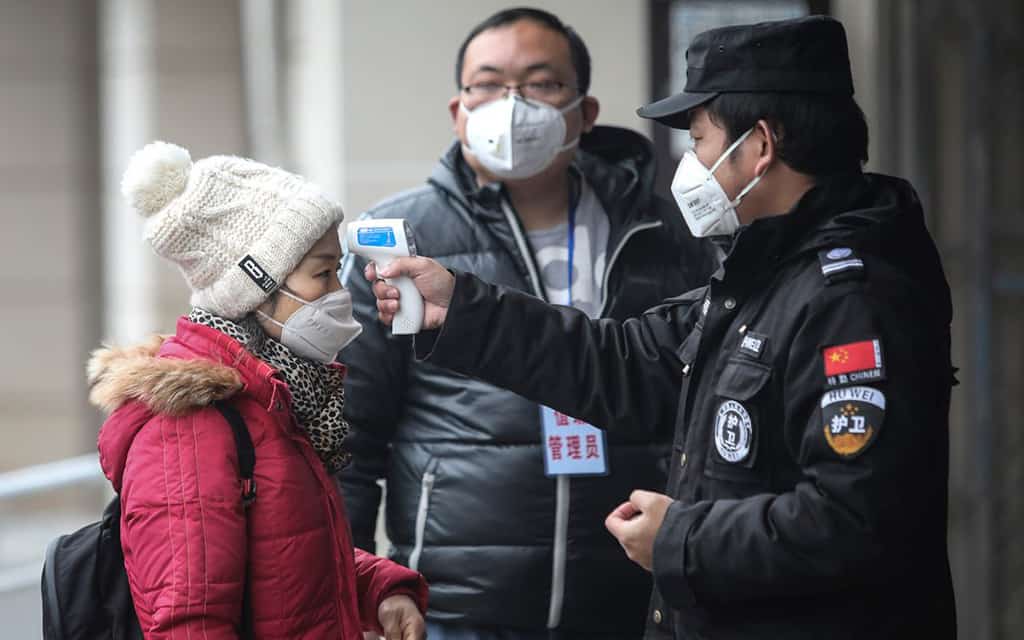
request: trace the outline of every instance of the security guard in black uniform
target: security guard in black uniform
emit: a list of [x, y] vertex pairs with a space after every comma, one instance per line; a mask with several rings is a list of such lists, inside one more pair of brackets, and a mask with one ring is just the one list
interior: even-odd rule
[[[901, 179], [861, 173], [867, 142], [866, 124], [854, 101], [844, 30], [834, 19], [814, 18], [717, 29], [698, 35], [689, 49], [687, 91], [640, 109], [640, 114], [691, 132], [695, 147], [681, 162], [671, 189], [693, 234], [722, 237], [728, 256], [707, 287], [687, 293], [624, 323], [594, 319], [440, 267], [424, 257], [399, 260], [382, 276], [410, 275], [426, 300], [425, 332], [416, 338], [416, 356], [503, 387], [608, 430], [675, 430], [673, 468], [666, 495], [636, 491], [605, 522], [631, 558], [653, 572], [656, 586], [648, 623], [648, 638], [955, 638], [954, 603], [946, 549], [951, 304], [949, 290], [915, 190]], [[380, 280], [375, 286], [381, 318], [388, 323], [400, 304], [397, 291]]]

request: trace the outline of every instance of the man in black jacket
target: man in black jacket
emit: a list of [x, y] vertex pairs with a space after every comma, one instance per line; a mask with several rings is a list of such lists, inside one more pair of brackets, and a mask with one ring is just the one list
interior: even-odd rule
[[[542, 407], [519, 396], [412, 359], [410, 339], [397, 339], [376, 322], [375, 299], [360, 273], [365, 263], [352, 261], [358, 277], [348, 278], [356, 314], [366, 327], [362, 337], [346, 349], [346, 416], [354, 429], [347, 442], [355, 461], [340, 477], [357, 546], [372, 550], [382, 477], [387, 481], [387, 528], [394, 558], [423, 572], [430, 584], [429, 636], [434, 639], [522, 638], [575, 637], [620, 639], [640, 636], [651, 583], [650, 575], [626, 559], [602, 525], [605, 514], [638, 487], [660, 490], [666, 481], [671, 432], [617, 435], [608, 439], [606, 476], [547, 477], [542, 442]], [[664, 298], [705, 284], [716, 263], [708, 246], [690, 236], [672, 204], [652, 195], [655, 168], [650, 143], [631, 131], [594, 125], [599, 103], [589, 94], [590, 60], [581, 38], [549, 13], [515, 9], [492, 16], [469, 34], [457, 57], [458, 94], [449, 105], [458, 138], [423, 187], [397, 195], [368, 213], [375, 218], [405, 217], [414, 229], [419, 253], [482, 278], [562, 305], [568, 302], [591, 317], [627, 318]], [[594, 453], [582, 438], [578, 450], [566, 436], [564, 458]]]
[[[903, 180], [860, 172], [866, 156], [867, 127], [854, 98], [843, 28], [831, 18], [814, 18], [712, 30], [696, 37], [688, 51], [687, 91], [642, 109], [640, 114], [691, 131], [696, 146], [678, 169], [672, 191], [693, 233], [725, 236], [731, 249], [706, 289], [681, 296], [628, 321], [593, 320], [419, 259], [404, 259], [383, 276], [411, 275], [427, 303], [427, 331], [415, 339], [416, 357], [501, 386], [610, 430], [638, 434], [675, 424], [673, 464], [666, 495], [639, 490], [609, 515], [606, 525], [632, 559], [653, 573], [656, 587], [648, 620], [649, 638], [955, 638], [954, 602], [946, 550], [951, 301], [948, 287], [915, 191]], [[386, 323], [400, 304], [396, 290], [377, 282], [378, 311]]]

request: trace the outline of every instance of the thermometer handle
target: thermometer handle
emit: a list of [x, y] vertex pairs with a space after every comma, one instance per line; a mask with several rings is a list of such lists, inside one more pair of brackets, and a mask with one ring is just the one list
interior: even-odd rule
[[419, 333], [422, 327], [424, 312], [424, 302], [419, 292], [410, 278], [405, 276], [385, 280], [388, 285], [396, 288], [400, 291], [399, 311], [395, 314], [392, 329], [393, 335], [410, 335]]

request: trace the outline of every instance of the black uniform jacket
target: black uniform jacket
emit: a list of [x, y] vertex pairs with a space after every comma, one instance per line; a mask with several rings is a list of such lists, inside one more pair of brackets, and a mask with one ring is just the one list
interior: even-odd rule
[[655, 590], [646, 630], [649, 638], [950, 638], [955, 636], [953, 597], [946, 550], [951, 300], [938, 255], [925, 226], [919, 201], [910, 184], [894, 178], [860, 173], [822, 180], [786, 215], [761, 219], [742, 229], [709, 286], [665, 303], [625, 322], [598, 320], [459, 274], [445, 326], [416, 338], [416, 356], [516, 392], [614, 432], [653, 432], [674, 426], [674, 458], [666, 492], [674, 499], [654, 543]]

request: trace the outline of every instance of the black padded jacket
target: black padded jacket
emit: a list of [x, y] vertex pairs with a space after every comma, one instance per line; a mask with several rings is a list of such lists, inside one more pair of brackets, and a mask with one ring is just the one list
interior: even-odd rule
[[[610, 475], [561, 481], [544, 476], [539, 406], [517, 395], [413, 359], [409, 338], [395, 338], [376, 318], [373, 296], [362, 274], [363, 259], [350, 260], [343, 275], [353, 295], [355, 314], [365, 333], [340, 355], [349, 370], [346, 385], [346, 416], [354, 429], [347, 442], [355, 462], [340, 477], [357, 545], [370, 550], [381, 493], [377, 479], [387, 480], [386, 518], [391, 557], [422, 572], [431, 584], [429, 618], [440, 621], [531, 630], [553, 626], [562, 637], [636, 638], [642, 633], [651, 576], [630, 562], [602, 524], [606, 515], [636, 488], [662, 490], [666, 481], [671, 432], [610, 437]], [[573, 166], [597, 194], [611, 222], [602, 316], [624, 320], [662, 299], [704, 284], [716, 265], [714, 248], [690, 236], [675, 205], [653, 194], [654, 163], [649, 141], [625, 129], [598, 127], [583, 138]], [[449, 268], [472, 272], [484, 280], [543, 297], [536, 266], [521, 226], [496, 183], [480, 189], [455, 144], [439, 163], [427, 184], [389, 199], [365, 214], [376, 218], [406, 218], [414, 230], [419, 254], [435, 258]], [[568, 515], [564, 536], [555, 536], [557, 512]]]

